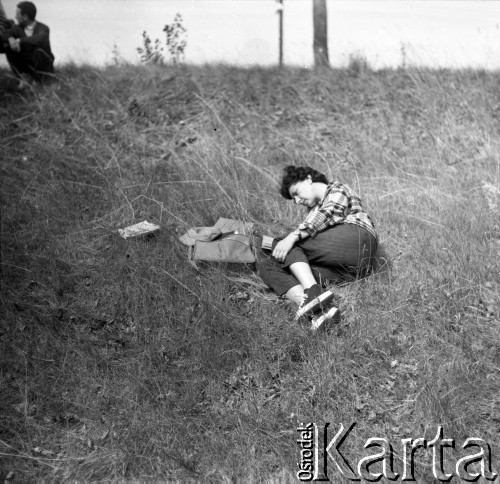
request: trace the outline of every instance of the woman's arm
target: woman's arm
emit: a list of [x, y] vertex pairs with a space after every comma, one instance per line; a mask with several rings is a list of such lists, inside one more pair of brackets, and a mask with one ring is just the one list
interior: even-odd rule
[[288, 234], [285, 238], [279, 241], [276, 245], [272, 253], [273, 257], [280, 262], [284, 261], [287, 255], [299, 239], [298, 235], [293, 232]]
[[304, 230], [296, 229], [292, 232], [282, 240], [278, 242], [274, 249], [272, 254], [278, 261], [282, 262], [286, 257], [295, 244], [299, 241], [309, 237], [309, 233]]

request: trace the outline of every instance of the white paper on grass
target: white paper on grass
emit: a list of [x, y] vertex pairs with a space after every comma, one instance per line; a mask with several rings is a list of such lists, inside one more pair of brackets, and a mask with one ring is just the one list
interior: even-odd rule
[[122, 238], [127, 239], [127, 238], [143, 236], [155, 233], [161, 228], [160, 226], [153, 224], [147, 221], [142, 222], [138, 223], [123, 229], [118, 229], [119, 234]]

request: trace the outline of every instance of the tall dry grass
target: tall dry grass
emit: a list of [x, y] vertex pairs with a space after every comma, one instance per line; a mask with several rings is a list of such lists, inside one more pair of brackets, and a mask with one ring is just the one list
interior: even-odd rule
[[[468, 436], [480, 436], [493, 445], [494, 467], [500, 470], [498, 442], [499, 376], [499, 125], [498, 74], [474, 71], [360, 70], [241, 69], [228, 66], [151, 68], [122, 65], [99, 70], [66, 66], [52, 85], [21, 95], [5, 90], [1, 96], [2, 260], [2, 322], [0, 328], [0, 454], [2, 479], [12, 471], [17, 479], [180, 479], [233, 480], [294, 479], [298, 454], [296, 426], [301, 422], [358, 423], [343, 453], [356, 462], [368, 452], [362, 447], [368, 437], [385, 437], [396, 445], [405, 437], [433, 439], [438, 425], [460, 444]], [[185, 249], [176, 239], [187, 227], [213, 224], [219, 217], [242, 218], [275, 235], [293, 226], [304, 214], [277, 194], [279, 175], [285, 164], [308, 164], [355, 187], [375, 221], [389, 269], [337, 290], [344, 322], [328, 334], [312, 335], [292, 321], [293, 308], [263, 289], [257, 276], [248, 270], [235, 274], [222, 267], [196, 272], [187, 262]], [[159, 237], [144, 241], [119, 239], [116, 229], [146, 219], [163, 226]], [[419, 450], [415, 472], [421, 480], [431, 477], [431, 453]], [[401, 471], [403, 454], [397, 453], [395, 467]], [[460, 445], [449, 460], [460, 455]]]

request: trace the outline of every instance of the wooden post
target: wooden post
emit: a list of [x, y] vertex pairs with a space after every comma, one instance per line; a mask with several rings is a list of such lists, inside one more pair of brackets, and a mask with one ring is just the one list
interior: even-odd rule
[[278, 11], [277, 10], [279, 17], [279, 66], [282, 67], [283, 65], [283, 0], [277, 0], [279, 4]]
[[321, 66], [328, 66], [329, 62], [327, 38], [328, 38], [327, 31], [327, 11], [326, 0], [313, 0], [313, 14], [314, 36], [313, 48], [314, 54], [314, 62], [316, 67]]

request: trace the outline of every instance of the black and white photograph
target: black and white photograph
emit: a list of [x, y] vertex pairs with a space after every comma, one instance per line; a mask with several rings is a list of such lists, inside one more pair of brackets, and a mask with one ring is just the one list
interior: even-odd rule
[[0, 483], [33, 482], [386, 482], [447, 483], [500, 481], [500, 0], [0, 0]]

